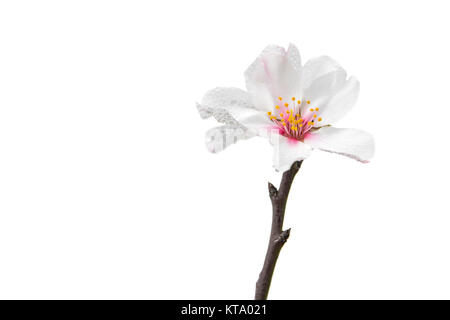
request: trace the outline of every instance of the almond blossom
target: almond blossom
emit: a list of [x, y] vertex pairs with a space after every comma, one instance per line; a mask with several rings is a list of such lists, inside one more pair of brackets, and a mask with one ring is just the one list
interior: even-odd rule
[[207, 147], [212, 152], [218, 152], [237, 141], [251, 138], [257, 136], [268, 138], [274, 147], [274, 166], [276, 170], [285, 171], [296, 161], [306, 159], [314, 149], [337, 153], [366, 163], [374, 156], [374, 140], [369, 133], [355, 129], [336, 128], [332, 125], [343, 117], [355, 105], [359, 91], [359, 82], [355, 77], [347, 77], [346, 71], [335, 61], [327, 56], [311, 59], [302, 66], [300, 54], [294, 45], [290, 44], [287, 50], [281, 47], [272, 45], [266, 47], [245, 72], [246, 91], [237, 88], [221, 87], [213, 89], [206, 93], [201, 102], [197, 107], [202, 118], [213, 117], [224, 125], [209, 130], [206, 134]]

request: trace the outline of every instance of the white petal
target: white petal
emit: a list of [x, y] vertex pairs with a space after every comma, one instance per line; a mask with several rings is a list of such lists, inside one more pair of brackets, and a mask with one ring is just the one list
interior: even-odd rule
[[294, 44], [290, 43], [286, 54], [288, 60], [295, 72], [301, 76], [302, 68], [302, 66], [301, 57], [298, 49]]
[[211, 90], [206, 93], [203, 98], [201, 104], [197, 104], [198, 110], [202, 118], [208, 118], [212, 116], [218, 121], [222, 123], [237, 125], [236, 121], [230, 114], [229, 110], [233, 108], [241, 109], [250, 109], [254, 108], [249, 94], [241, 89], [235, 88], [223, 88], [219, 87]]
[[261, 131], [265, 131], [270, 128], [274, 126], [268, 115], [264, 112], [252, 109], [242, 108], [230, 108], [229, 110], [230, 114], [238, 123], [247, 128], [251, 130], [256, 134], [260, 135]]
[[265, 111], [271, 111], [275, 102], [278, 97], [289, 99], [294, 96], [298, 96], [300, 92], [301, 70], [301, 59], [297, 49], [294, 45], [290, 45], [287, 52], [283, 48], [276, 46], [267, 46], [260, 55], [250, 66], [245, 73], [246, 84], [248, 92], [251, 94], [254, 105], [259, 109]]
[[315, 79], [308, 87], [304, 89], [303, 97], [303, 101], [311, 101], [309, 105], [305, 103], [302, 104], [302, 114], [304, 114], [307, 109], [311, 107], [318, 107], [323, 110], [330, 100], [345, 84], [345, 78], [346, 76], [345, 71], [331, 71]]
[[304, 98], [313, 101], [318, 98], [322, 96], [330, 96], [334, 92], [334, 88], [338, 85], [343, 85], [345, 80], [343, 81], [338, 72], [334, 72], [327, 73], [316, 79], [304, 90]]
[[266, 84], [257, 82], [256, 81], [249, 84], [247, 81], [247, 89], [251, 95], [252, 99], [252, 103], [260, 110], [265, 112], [273, 110], [274, 100], [272, 95]]
[[324, 105], [316, 106], [320, 108], [318, 114], [323, 120], [320, 125], [332, 124], [339, 120], [349, 112], [355, 104], [358, 98], [360, 85], [358, 80], [354, 77], [350, 77], [346, 82], [343, 87], [338, 90]]
[[207, 118], [212, 116], [219, 122], [236, 127], [240, 127], [244, 129], [251, 129], [255, 133], [261, 128], [266, 128], [272, 126], [272, 123], [266, 114], [254, 108], [251, 102], [249, 94], [246, 92], [237, 88], [219, 88], [221, 87], [210, 90], [206, 93], [201, 104], [197, 104], [197, 107], [202, 118]]
[[277, 171], [283, 172], [287, 170], [291, 167], [292, 163], [298, 160], [302, 160], [307, 158], [311, 154], [312, 148], [306, 144], [294, 139], [290, 139], [285, 137], [278, 134], [273, 134], [270, 136], [270, 140], [273, 145], [274, 149], [273, 158], [273, 165]]
[[323, 56], [311, 59], [307, 61], [303, 68], [302, 74], [303, 80], [303, 87], [306, 88], [310, 86], [315, 80], [328, 73], [333, 72], [337, 72], [344, 75], [344, 79], [346, 78], [346, 74], [344, 69], [333, 59], [327, 56]]
[[374, 139], [369, 133], [355, 129], [346, 129], [330, 127], [324, 127], [310, 134], [305, 137], [304, 142], [314, 148], [330, 152], [341, 154], [363, 162], [367, 162], [374, 156]]
[[221, 151], [240, 140], [250, 139], [248, 138], [254, 137], [254, 134], [248, 130], [244, 128], [228, 125], [216, 127], [211, 129], [206, 132], [206, 145], [208, 150], [213, 153], [216, 153]]

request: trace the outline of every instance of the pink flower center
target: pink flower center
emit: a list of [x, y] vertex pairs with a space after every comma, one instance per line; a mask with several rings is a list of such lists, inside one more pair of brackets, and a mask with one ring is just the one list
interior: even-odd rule
[[308, 100], [304, 101], [298, 100], [294, 97], [292, 97], [292, 103], [283, 102], [283, 97], [278, 97], [279, 103], [274, 107], [274, 111], [267, 113], [270, 119], [279, 129], [281, 135], [298, 140], [302, 140], [309, 131], [314, 128], [320, 128], [319, 124], [322, 120], [322, 118], [318, 116], [317, 112], [319, 111], [319, 107], [310, 107], [311, 102]]

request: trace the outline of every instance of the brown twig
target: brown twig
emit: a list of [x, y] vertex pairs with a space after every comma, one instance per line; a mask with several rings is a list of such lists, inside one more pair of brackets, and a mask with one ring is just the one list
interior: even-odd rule
[[292, 164], [291, 168], [283, 173], [282, 179], [280, 185], [279, 190], [269, 182], [268, 184], [269, 194], [272, 204], [273, 213], [272, 218], [272, 224], [270, 238], [268, 247], [263, 267], [256, 285], [255, 300], [266, 300], [268, 295], [272, 277], [279, 254], [284, 244], [290, 236], [290, 229], [283, 231], [283, 223], [285, 214], [285, 210], [288, 196], [294, 178], [301, 166], [303, 161], [297, 161]]

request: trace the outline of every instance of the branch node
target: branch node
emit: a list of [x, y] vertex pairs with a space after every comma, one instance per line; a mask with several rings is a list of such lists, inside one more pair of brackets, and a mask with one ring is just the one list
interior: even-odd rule
[[278, 195], [278, 191], [276, 187], [271, 183], [269, 181], [268, 186], [269, 192], [269, 196], [272, 198], [276, 197]]
[[290, 230], [292, 229], [290, 228], [286, 230], [281, 232], [281, 234], [276, 238], [274, 242], [276, 243], [280, 243], [281, 242], [283, 244], [287, 241], [290, 235]]

